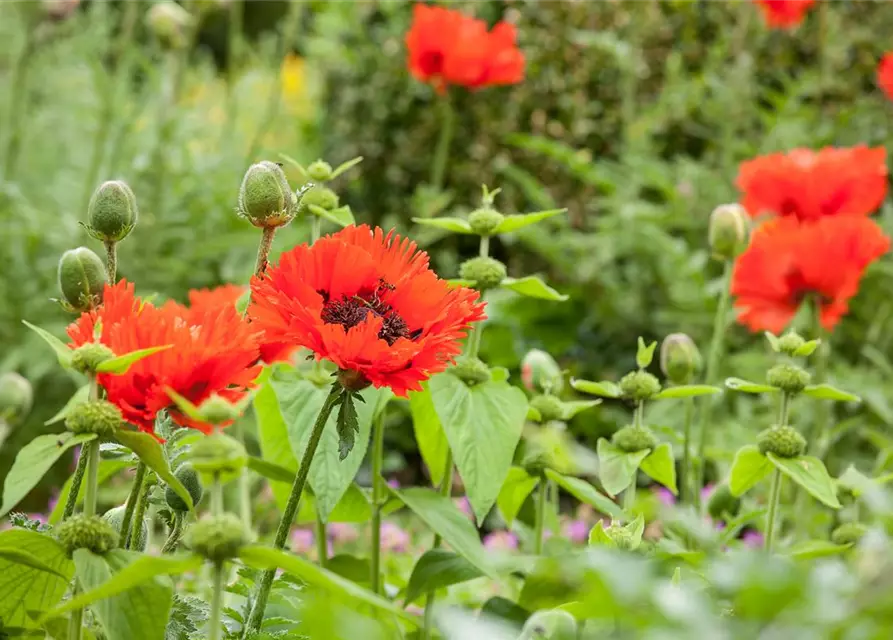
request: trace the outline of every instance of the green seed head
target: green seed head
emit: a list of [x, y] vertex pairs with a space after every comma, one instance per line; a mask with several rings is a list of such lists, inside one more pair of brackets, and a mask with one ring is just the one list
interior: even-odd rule
[[225, 476], [237, 474], [242, 470], [247, 462], [247, 454], [244, 447], [241, 443], [219, 431], [200, 439], [192, 448], [190, 455], [193, 468], [202, 474]]
[[463, 381], [470, 387], [490, 380], [490, 370], [488, 366], [478, 358], [465, 357], [458, 359], [454, 367], [448, 371]]
[[64, 252], [58, 266], [58, 284], [62, 299], [63, 305], [71, 311], [78, 313], [91, 310], [101, 304], [104, 288], [108, 281], [108, 275], [103, 261], [92, 251], [84, 246]]
[[780, 352], [789, 356], [793, 356], [798, 349], [806, 343], [805, 339], [795, 332], [790, 332], [779, 338], [778, 343], [778, 347]]
[[471, 212], [468, 217], [468, 222], [473, 232], [482, 236], [488, 236], [492, 234], [505, 218], [503, 214], [489, 207], [484, 207]]
[[530, 402], [530, 406], [538, 411], [542, 419], [543, 423], [555, 420], [561, 420], [564, 413], [564, 406], [560, 399], [551, 395], [539, 395], [533, 397]]
[[650, 399], [657, 395], [661, 389], [661, 384], [655, 376], [643, 370], [637, 370], [628, 374], [621, 379], [620, 384], [621, 393], [624, 398], [638, 402]]
[[269, 228], [282, 226], [291, 221], [297, 211], [296, 198], [281, 167], [274, 162], [263, 161], [249, 167], [243, 178], [239, 193], [238, 212], [255, 226]]
[[75, 349], [72, 355], [71, 367], [78, 372], [89, 374], [94, 374], [99, 365], [115, 357], [114, 352], [104, 344], [98, 343], [87, 343]]
[[55, 534], [59, 542], [65, 549], [69, 557], [78, 549], [85, 548], [98, 555], [102, 555], [117, 547], [119, 543], [119, 534], [109, 522], [97, 516], [74, 515], [58, 526], [55, 530]]
[[[126, 504], [109, 510], [102, 517], [119, 535], [119, 540], [123, 540], [125, 536], [122, 535], [121, 528], [126, 510]], [[136, 540], [131, 540], [130, 549], [141, 552], [146, 549], [148, 538], [148, 520], [144, 518], [137, 536]]]
[[558, 364], [552, 356], [546, 352], [538, 349], [533, 349], [526, 354], [521, 363], [521, 376], [524, 386], [530, 391], [539, 391], [551, 393], [561, 392], [564, 383], [562, 371]]
[[[203, 488], [197, 472], [192, 466], [185, 465], [176, 472], [175, 476], [187, 490], [192, 498], [193, 506], [197, 506], [203, 497]], [[165, 500], [168, 506], [173, 510], [179, 512], [186, 512], [190, 509], [185, 502], [171, 487], [167, 487], [165, 491]]]
[[196, 553], [215, 563], [219, 563], [233, 558], [237, 555], [240, 548], [249, 542], [244, 526], [238, 517], [229, 513], [217, 515], [206, 515], [197, 522], [189, 529], [185, 543]]
[[717, 207], [711, 214], [708, 227], [708, 242], [714, 257], [720, 260], [728, 260], [733, 259], [746, 243], [749, 235], [750, 220], [745, 209], [737, 204], [725, 204]]
[[758, 436], [757, 444], [760, 452], [764, 454], [771, 453], [782, 458], [794, 458], [804, 454], [807, 444], [805, 438], [794, 428], [786, 425], [782, 426], [774, 426], [761, 432]]
[[467, 280], [471, 280], [476, 283], [476, 287], [482, 290], [489, 289], [496, 287], [504, 280], [507, 274], [505, 265], [496, 259], [489, 257], [480, 256], [467, 260], [461, 264], [459, 273], [461, 278]]
[[106, 181], [98, 187], [91, 198], [88, 209], [88, 231], [96, 238], [105, 242], [117, 242], [125, 238], [132, 230], [138, 220], [138, 210], [135, 195], [127, 183], [120, 180]]
[[96, 400], [80, 404], [73, 408], [65, 419], [66, 428], [75, 434], [94, 433], [103, 438], [110, 438], [123, 422], [123, 417], [117, 406], [105, 400]]
[[667, 336], [661, 344], [660, 357], [661, 370], [668, 379], [675, 384], [688, 384], [701, 368], [701, 356], [695, 344], [688, 335], [681, 333], [675, 333]]
[[321, 185], [314, 185], [301, 195], [299, 209], [302, 214], [306, 214], [315, 215], [308, 209], [312, 205], [319, 207], [327, 211], [335, 210], [340, 205], [340, 200], [338, 196], [333, 190]]
[[8, 372], [0, 375], [0, 423], [6, 423], [10, 425], [16, 425], [22, 422], [30, 412], [33, 402], [33, 390], [27, 379], [14, 372]]
[[625, 452], [632, 453], [648, 449], [653, 449], [657, 446], [658, 442], [657, 438], [649, 428], [644, 426], [627, 425], [615, 432], [612, 438], [612, 442], [616, 447]]
[[332, 175], [332, 168], [330, 164], [322, 160], [316, 160], [307, 167], [307, 174], [314, 182], [324, 182], [330, 179]]
[[709, 497], [707, 507], [709, 515], [715, 520], [719, 520], [726, 516], [736, 516], [740, 510], [741, 502], [740, 498], [733, 496], [727, 483], [722, 483], [715, 488]]
[[839, 526], [832, 532], [830, 537], [832, 542], [837, 545], [854, 544], [858, 543], [867, 532], [868, 528], [864, 524], [856, 522], [849, 522]]
[[242, 413], [237, 406], [225, 398], [215, 393], [213, 394], [200, 405], [199, 410], [203, 420], [209, 424], [216, 425], [223, 425], [231, 422], [238, 418]]
[[777, 387], [786, 392], [792, 394], [796, 394], [802, 391], [810, 382], [811, 377], [809, 373], [802, 368], [792, 364], [778, 364], [767, 372], [767, 380], [768, 384]]

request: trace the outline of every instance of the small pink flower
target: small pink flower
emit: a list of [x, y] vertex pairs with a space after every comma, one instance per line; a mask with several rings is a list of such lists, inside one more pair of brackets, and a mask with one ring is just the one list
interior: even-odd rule
[[454, 497], [453, 501], [456, 506], [468, 517], [473, 520], [474, 516], [473, 510], [469, 500], [466, 495], [461, 497], [455, 498]]
[[701, 498], [702, 502], [706, 502], [715, 488], [715, 484], [708, 484], [702, 488], [701, 493]]
[[517, 549], [518, 545], [518, 540], [516, 535], [510, 531], [504, 530], [497, 530], [486, 535], [483, 541], [484, 547], [491, 550], [507, 551]]
[[400, 484], [399, 480], [395, 478], [392, 478], [387, 481], [387, 484], [390, 488], [395, 489], [399, 489], [401, 485]]
[[408, 550], [410, 542], [410, 535], [398, 525], [389, 521], [383, 521], [381, 527], [381, 545], [384, 550], [392, 552], [404, 552]]
[[582, 543], [587, 541], [589, 536], [590, 527], [589, 523], [584, 520], [577, 519], [566, 522], [563, 527], [563, 536], [576, 543]]
[[335, 522], [328, 525], [328, 535], [332, 541], [339, 543], [347, 543], [356, 541], [360, 535], [357, 530], [351, 523], [339, 523]]
[[314, 546], [315, 536], [313, 531], [308, 529], [299, 528], [294, 530], [292, 533], [292, 549], [295, 553], [302, 554], [308, 554], [315, 548]]
[[744, 545], [751, 548], [759, 548], [763, 547], [765, 542], [763, 534], [755, 530], [748, 530], [741, 536], [741, 540]]
[[655, 491], [656, 494], [661, 503], [668, 507], [676, 504], [676, 498], [670, 490], [665, 487], [658, 487]]

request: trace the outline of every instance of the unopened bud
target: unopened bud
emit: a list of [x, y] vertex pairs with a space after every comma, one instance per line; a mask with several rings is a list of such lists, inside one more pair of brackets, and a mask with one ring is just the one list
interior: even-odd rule
[[862, 539], [868, 531], [868, 527], [861, 523], [855, 522], [849, 522], [839, 526], [832, 532], [830, 537], [832, 542], [837, 545], [856, 544]]
[[87, 374], [92, 374], [96, 373], [97, 367], [101, 364], [115, 357], [114, 353], [110, 348], [103, 344], [99, 343], [86, 343], [77, 348], [73, 351], [71, 365], [73, 369], [79, 372]]
[[638, 402], [650, 399], [657, 395], [661, 390], [661, 386], [658, 380], [654, 375], [642, 370], [638, 370], [628, 374], [621, 379], [620, 384], [621, 393], [624, 398]]
[[249, 542], [245, 529], [240, 519], [233, 514], [226, 513], [217, 515], [206, 515], [190, 527], [185, 544], [196, 553], [215, 563], [220, 563], [235, 557], [241, 547]]
[[690, 382], [700, 369], [702, 363], [700, 354], [695, 344], [688, 335], [681, 333], [675, 333], [667, 336], [661, 344], [660, 357], [661, 370], [668, 379], [675, 384], [686, 384]]
[[314, 185], [302, 194], [300, 198], [299, 205], [301, 213], [308, 212], [311, 205], [316, 206], [328, 211], [338, 208], [340, 200], [337, 194], [330, 188], [320, 185]]
[[243, 444], [219, 431], [200, 439], [192, 448], [190, 455], [192, 465], [196, 471], [211, 476], [227, 476], [238, 474], [243, 468], [247, 462], [247, 453]]
[[138, 216], [138, 210], [135, 195], [127, 183], [120, 180], [106, 181], [98, 187], [91, 198], [88, 209], [88, 230], [92, 236], [104, 242], [116, 242], [121, 240], [129, 234], [137, 222]]
[[776, 387], [790, 394], [796, 394], [801, 392], [809, 384], [811, 377], [809, 373], [800, 367], [790, 364], [780, 364], [769, 370], [767, 374], [767, 383]]
[[496, 287], [504, 280], [507, 274], [505, 265], [501, 262], [493, 258], [483, 256], [479, 256], [468, 260], [461, 264], [459, 274], [461, 279], [474, 281], [476, 287], [482, 290], [489, 289]]
[[490, 380], [491, 376], [489, 367], [482, 361], [478, 358], [464, 357], [457, 360], [455, 366], [448, 370], [449, 372], [463, 381], [466, 385], [470, 387]]
[[525, 355], [521, 363], [521, 374], [522, 382], [528, 390], [555, 393], [560, 392], [563, 386], [563, 377], [562, 372], [558, 364], [552, 356], [546, 352], [538, 349], [532, 349]]
[[238, 208], [239, 214], [249, 220], [254, 226], [267, 228], [283, 226], [292, 220], [296, 212], [296, 196], [291, 190], [284, 172], [280, 166], [273, 162], [264, 161], [250, 166], [243, 178], [239, 193]]
[[308, 176], [315, 182], [324, 182], [330, 179], [332, 175], [332, 168], [330, 164], [322, 160], [316, 160], [309, 165], [306, 171]]
[[805, 452], [807, 445], [805, 438], [794, 428], [786, 425], [776, 425], [759, 433], [757, 439], [758, 449], [762, 454], [771, 453], [782, 458], [796, 458]]
[[750, 221], [746, 211], [743, 207], [737, 204], [727, 204], [716, 207], [710, 217], [708, 229], [708, 242], [712, 253], [718, 260], [729, 260], [735, 257], [748, 240]]
[[33, 390], [27, 379], [14, 372], [8, 372], [0, 375], [0, 423], [6, 423], [11, 426], [21, 423], [27, 416], [32, 408], [33, 400]]
[[[122, 540], [126, 537], [127, 532], [122, 532], [121, 529], [126, 512], [126, 505], [121, 505], [106, 512], [102, 517], [119, 535], [119, 539]], [[148, 538], [148, 519], [144, 518], [137, 534], [136, 539], [131, 538], [130, 545], [131, 550], [142, 552], [146, 549]]]
[[552, 395], [539, 395], [532, 398], [530, 402], [530, 406], [538, 411], [541, 417], [543, 423], [562, 419], [564, 412], [564, 406], [560, 399]]
[[718, 521], [725, 516], [736, 516], [740, 509], [741, 503], [741, 499], [732, 495], [728, 484], [722, 483], [713, 490], [708, 499], [707, 509], [709, 514], [713, 519]]
[[108, 281], [108, 277], [104, 263], [94, 252], [84, 246], [64, 252], [58, 266], [58, 283], [62, 298], [63, 305], [73, 312], [89, 311], [101, 304], [104, 288]]
[[239, 407], [220, 395], [214, 393], [197, 408], [203, 422], [214, 425], [225, 425], [235, 420], [240, 416], [242, 412]]
[[503, 214], [489, 207], [484, 207], [470, 212], [467, 220], [473, 232], [482, 236], [488, 236], [492, 234], [505, 218]]
[[653, 449], [657, 446], [658, 442], [657, 438], [649, 428], [644, 426], [627, 425], [615, 432], [612, 438], [612, 444], [623, 452], [632, 453], [648, 449]]
[[193, 17], [185, 9], [175, 2], [169, 1], [163, 1], [153, 5], [149, 10], [146, 18], [147, 24], [152, 32], [164, 46], [173, 49], [180, 49], [187, 45], [187, 34], [193, 22]]
[[[175, 476], [186, 489], [192, 500], [193, 506], [197, 506], [203, 497], [203, 488], [197, 472], [192, 466], [186, 465], [177, 470]], [[179, 512], [185, 512], [189, 511], [189, 507], [182, 498], [171, 487], [167, 487], [165, 494], [165, 500], [168, 506], [173, 510]]]
[[70, 558], [75, 550], [85, 548], [98, 555], [103, 555], [119, 545], [119, 534], [107, 521], [97, 516], [74, 515], [58, 526], [54, 531], [57, 538]]
[[96, 434], [102, 438], [107, 438], [113, 435], [123, 422], [123, 416], [117, 406], [105, 400], [95, 400], [74, 406], [65, 419], [65, 424], [67, 429], [75, 434], [92, 433]]
[[806, 340], [798, 334], [794, 332], [789, 332], [778, 339], [778, 348], [779, 352], [789, 356], [794, 356], [798, 350], [806, 344]]
[[604, 529], [605, 533], [608, 538], [612, 540], [618, 549], [623, 550], [633, 550], [638, 546], [632, 531], [625, 527], [617, 523], [613, 523]]

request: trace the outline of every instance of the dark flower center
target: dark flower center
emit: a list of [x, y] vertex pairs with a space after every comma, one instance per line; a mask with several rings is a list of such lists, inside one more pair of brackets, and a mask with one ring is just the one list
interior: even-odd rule
[[319, 291], [325, 301], [321, 314], [321, 318], [325, 324], [339, 324], [344, 328], [345, 332], [363, 322], [371, 312], [382, 319], [382, 327], [377, 336], [392, 346], [399, 338], [416, 339], [421, 331], [411, 332], [405, 321], [392, 307], [382, 300], [382, 296], [388, 291], [393, 290], [393, 286], [380, 279], [374, 290], [360, 291], [357, 295], [345, 296], [338, 300], [330, 300], [327, 292]]
[[823, 306], [831, 303], [833, 298], [816, 289], [806, 281], [805, 277], [799, 269], [790, 269], [785, 276], [785, 283], [788, 289], [790, 299], [795, 305], [799, 305], [805, 300], [811, 297], [815, 299]]

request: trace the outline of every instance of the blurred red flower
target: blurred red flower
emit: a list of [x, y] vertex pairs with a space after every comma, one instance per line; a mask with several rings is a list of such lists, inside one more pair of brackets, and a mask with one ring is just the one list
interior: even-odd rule
[[484, 319], [484, 306], [477, 292], [463, 287], [452, 287], [428, 268], [428, 254], [418, 250], [416, 244], [395, 234], [365, 226], [350, 226], [309, 246], [301, 245], [282, 255], [279, 264], [251, 281], [252, 299], [247, 312], [253, 327], [264, 330], [264, 339], [274, 346], [261, 348], [265, 358], [283, 359], [300, 346], [312, 350], [318, 359], [327, 358], [344, 371], [359, 374], [360, 383], [370, 383], [378, 387], [390, 387], [396, 395], [405, 397], [409, 390], [421, 390], [421, 382], [444, 369], [460, 351], [459, 341], [472, 323]]
[[408, 64], [411, 73], [419, 80], [430, 83], [441, 93], [445, 92], [448, 85], [457, 85], [472, 89], [489, 86], [516, 84], [524, 79], [525, 58], [516, 45], [516, 31], [513, 25], [500, 21], [489, 33], [485, 21], [472, 18], [454, 10], [417, 3], [413, 8], [413, 22], [405, 38], [409, 56]]
[[815, 0], [753, 0], [760, 8], [767, 26], [774, 28], [791, 28], [800, 24], [808, 11], [815, 2]]
[[225, 307], [234, 307], [242, 296], [247, 292], [248, 287], [243, 285], [225, 284], [211, 289], [203, 289], [191, 290], [188, 294], [190, 315], [199, 316], [210, 310], [219, 309]]
[[869, 215], [877, 209], [886, 195], [887, 183], [886, 150], [881, 147], [871, 148], [864, 145], [849, 148], [828, 147], [817, 151], [799, 148], [786, 153], [775, 153], [759, 157], [741, 164], [735, 184], [742, 193], [742, 204], [752, 217], [766, 213], [784, 216], [793, 216], [803, 220], [816, 220], [824, 216], [847, 215], [860, 216]]
[[882, 57], [877, 69], [877, 82], [879, 87], [890, 100], [893, 100], [893, 52], [888, 52]]
[[889, 250], [890, 240], [873, 220], [863, 217], [843, 216], [825, 218], [813, 223], [803, 223], [794, 218], [775, 218], [758, 227], [753, 234], [749, 246], [738, 258], [734, 268], [731, 285], [739, 321], [753, 331], [765, 330], [780, 334], [793, 318], [804, 299], [811, 296], [821, 304], [821, 323], [827, 329], [831, 330], [848, 310], [848, 301], [858, 292], [859, 282], [867, 266]]

